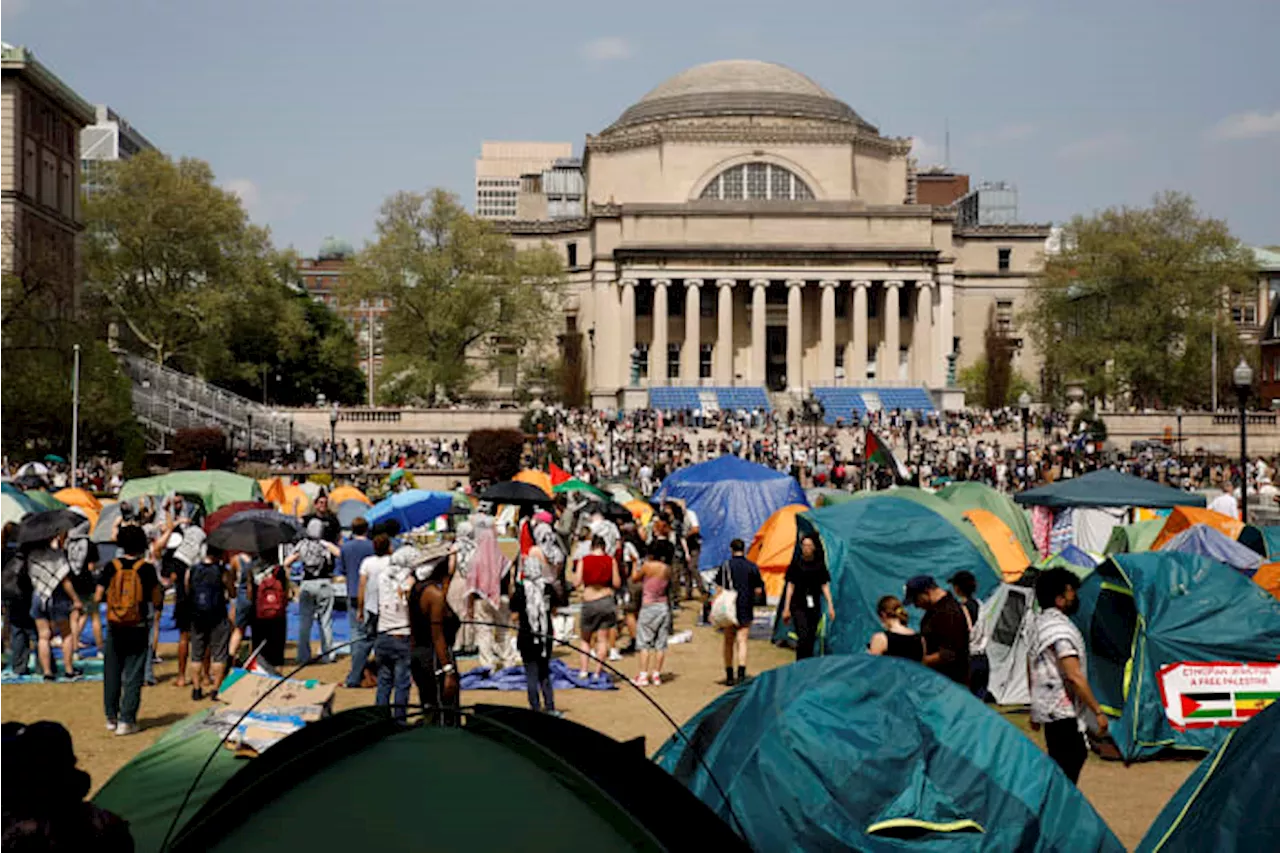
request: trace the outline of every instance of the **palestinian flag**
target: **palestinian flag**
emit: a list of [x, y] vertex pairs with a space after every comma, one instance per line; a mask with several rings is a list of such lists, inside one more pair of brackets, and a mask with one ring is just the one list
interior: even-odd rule
[[911, 478], [905, 465], [895, 457], [887, 444], [883, 442], [873, 430], [868, 428], [866, 438], [864, 452], [864, 460], [869, 463], [873, 463], [893, 471], [896, 480], [900, 482], [908, 482]]
[[553, 487], [568, 481], [571, 477], [569, 473], [554, 463], [550, 462], [548, 471], [550, 478]]
[[1273, 691], [1253, 692], [1238, 691], [1234, 694], [1235, 708], [1235, 715], [1239, 717], [1252, 717], [1264, 710], [1273, 702], [1280, 698], [1280, 692]]
[[1182, 718], [1188, 721], [1198, 720], [1229, 719], [1235, 715], [1235, 704], [1231, 693], [1225, 692], [1204, 692], [1202, 693], [1184, 693], [1180, 695]]

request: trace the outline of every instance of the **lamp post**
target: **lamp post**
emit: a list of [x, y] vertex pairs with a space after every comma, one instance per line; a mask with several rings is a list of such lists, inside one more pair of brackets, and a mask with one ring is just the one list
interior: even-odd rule
[[1239, 401], [1240, 433], [1241, 500], [1240, 498], [1241, 518], [1242, 523], [1248, 523], [1248, 468], [1247, 445], [1247, 400], [1252, 388], [1253, 370], [1243, 358], [1233, 372], [1233, 380]]
[[1023, 391], [1018, 400], [1020, 408], [1022, 423], [1022, 449], [1023, 461], [1022, 470], [1023, 490], [1029, 487], [1028, 429], [1028, 425], [1030, 412], [1031, 398], [1028, 392]]
[[1176, 452], [1180, 479], [1183, 462], [1182, 429], [1182, 423], [1185, 412], [1182, 406], [1178, 406], [1175, 411], [1177, 426], [1177, 448]]
[[331, 429], [330, 456], [330, 488], [332, 488], [336, 479], [336, 427], [339, 417], [338, 404], [335, 402], [329, 414], [329, 420]]
[[911, 435], [915, 422], [916, 415], [915, 411], [911, 409], [907, 409], [902, 413], [904, 422], [903, 426], [906, 443], [906, 452], [905, 463], [909, 477], [908, 485], [910, 485], [912, 448], [911, 439]]

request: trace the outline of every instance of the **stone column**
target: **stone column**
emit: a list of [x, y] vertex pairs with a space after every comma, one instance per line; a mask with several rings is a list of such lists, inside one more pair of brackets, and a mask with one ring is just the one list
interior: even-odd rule
[[838, 282], [831, 280], [823, 280], [819, 282], [821, 290], [820, 297], [819, 365], [816, 380], [831, 383], [835, 378], [835, 291]]
[[787, 331], [786, 371], [788, 391], [797, 392], [802, 391], [803, 375], [802, 363], [803, 353], [802, 330], [802, 289], [805, 283], [803, 280], [788, 280]]
[[686, 279], [685, 284], [686, 290], [685, 313], [685, 332], [682, 350], [682, 379], [697, 384], [699, 379], [701, 337], [700, 322], [700, 288], [703, 283], [701, 279]]
[[619, 384], [624, 387], [629, 387], [631, 383], [631, 363], [632, 353], [635, 348], [635, 293], [636, 279], [621, 279], [619, 283], [621, 292], [620, 316], [618, 325], [619, 345]]
[[899, 376], [900, 322], [900, 291], [903, 281], [885, 281], [885, 295], [883, 315], [884, 329], [881, 370], [877, 372], [880, 379], [897, 380]]
[[594, 282], [594, 319], [591, 329], [595, 335], [588, 334], [587, 344], [590, 351], [590, 385], [592, 389], [603, 389], [610, 385], [617, 385], [615, 379], [616, 345], [616, 335], [606, 334], [606, 330], [615, 328], [618, 305], [617, 295], [612, 282], [601, 278]]
[[852, 351], [846, 359], [846, 375], [849, 379], [860, 382], [866, 380], [866, 357], [868, 346], [868, 318], [867, 303], [870, 281], [863, 280], [852, 282], [852, 298], [851, 318], [852, 330], [850, 347]]
[[935, 358], [936, 384], [939, 388], [945, 385], [948, 371], [948, 356], [953, 352], [954, 324], [954, 278], [952, 273], [942, 273], [937, 276], [939, 294], [938, 319], [935, 328], [938, 344]]
[[717, 339], [715, 345], [715, 378], [717, 383], [723, 385], [731, 384], [733, 379], [733, 307], [732, 296], [735, 279], [717, 279], [718, 293]]
[[924, 279], [916, 282], [916, 304], [912, 346], [913, 380], [933, 385], [933, 376], [932, 348], [930, 340], [932, 333], [932, 303], [933, 297], [932, 280]]
[[751, 363], [750, 380], [762, 384], [766, 382], [766, 359], [767, 355], [766, 332], [767, 309], [766, 302], [766, 290], [769, 280], [761, 279], [754, 279], [750, 282], [752, 290], [751, 337]]
[[669, 321], [668, 298], [668, 288], [671, 282], [666, 279], [655, 279], [652, 283], [654, 288], [652, 326], [653, 330], [650, 349], [649, 385], [667, 385], [668, 341], [668, 325]]

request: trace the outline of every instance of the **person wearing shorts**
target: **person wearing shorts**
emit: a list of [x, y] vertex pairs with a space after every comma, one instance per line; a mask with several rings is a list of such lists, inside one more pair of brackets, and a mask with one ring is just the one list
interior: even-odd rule
[[[614, 593], [622, 584], [617, 560], [606, 552], [604, 539], [598, 535], [593, 537], [591, 552], [574, 563], [568, 574], [569, 582], [581, 589], [583, 600], [580, 616], [579, 633], [582, 645], [579, 676], [589, 681], [609, 680], [601, 672], [618, 622]], [[589, 661], [588, 652], [594, 652], [594, 657]]]
[[662, 561], [663, 549], [653, 549], [632, 575], [631, 580], [640, 582], [642, 589], [642, 605], [639, 611], [637, 645], [639, 660], [639, 672], [632, 682], [637, 686], [661, 686], [661, 671], [664, 664], [670, 629], [671, 615], [668, 592], [672, 574], [671, 566]]
[[[188, 572], [186, 577], [187, 601], [190, 606], [190, 656], [187, 675], [192, 684], [192, 699], [197, 700], [204, 698], [200, 677], [200, 671], [205, 655], [209, 655], [212, 689], [211, 698], [215, 698], [223, 677], [229, 657], [229, 643], [232, 627], [226, 604], [235, 598], [236, 592], [232, 570], [222, 559], [222, 553], [209, 547], [205, 558]], [[212, 609], [205, 612], [196, 607], [200, 597], [196, 591], [196, 585], [208, 582], [209, 573], [216, 571], [221, 595], [214, 598]]]

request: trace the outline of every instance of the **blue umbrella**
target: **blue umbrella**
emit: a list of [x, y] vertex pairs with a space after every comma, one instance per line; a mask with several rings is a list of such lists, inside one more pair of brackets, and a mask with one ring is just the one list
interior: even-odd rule
[[364, 513], [366, 519], [371, 526], [388, 519], [394, 518], [399, 522], [402, 530], [410, 530], [427, 523], [444, 514], [448, 513], [453, 503], [453, 494], [448, 492], [439, 492], [413, 489], [391, 495]]
[[343, 529], [350, 529], [355, 519], [369, 514], [372, 508], [366, 503], [357, 499], [349, 499], [338, 504], [335, 509], [340, 525]]

